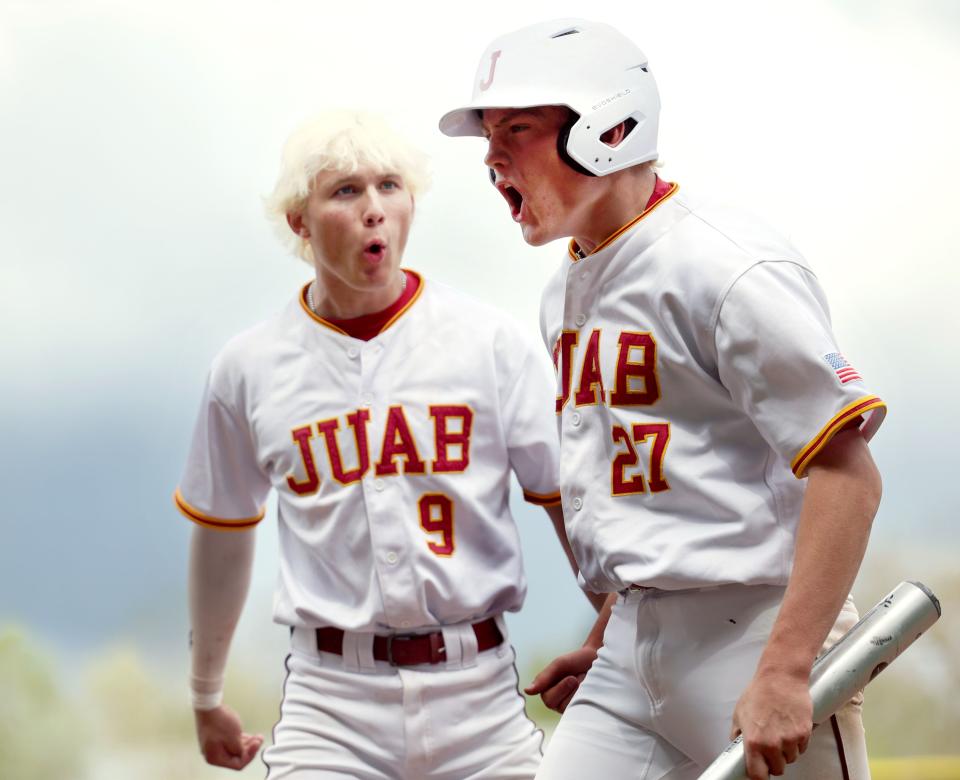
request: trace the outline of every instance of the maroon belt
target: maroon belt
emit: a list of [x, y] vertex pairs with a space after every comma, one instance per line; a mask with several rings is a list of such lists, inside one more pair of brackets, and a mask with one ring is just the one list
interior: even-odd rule
[[[442, 632], [435, 631], [430, 633], [420, 634], [408, 634], [376, 635], [373, 642], [373, 656], [375, 660], [385, 661], [395, 666], [407, 666], [423, 664], [437, 664], [447, 660]], [[503, 642], [503, 638], [495, 619], [492, 617], [471, 625], [478, 642], [478, 653], [493, 648]], [[318, 651], [342, 655], [344, 631], [334, 627], [323, 627], [316, 629]]]

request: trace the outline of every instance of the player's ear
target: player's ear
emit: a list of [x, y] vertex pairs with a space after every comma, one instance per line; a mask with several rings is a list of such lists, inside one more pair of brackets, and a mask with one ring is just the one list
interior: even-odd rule
[[628, 133], [626, 120], [611, 128], [601, 135], [600, 140], [604, 143], [612, 148], [616, 148], [624, 139]]
[[309, 230], [304, 222], [302, 212], [288, 213], [286, 215], [287, 222], [292, 231], [303, 239], [307, 239], [310, 237]]

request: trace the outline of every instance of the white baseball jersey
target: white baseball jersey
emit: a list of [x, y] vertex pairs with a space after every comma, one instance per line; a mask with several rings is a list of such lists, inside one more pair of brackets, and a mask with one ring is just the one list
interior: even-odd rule
[[183, 513], [201, 525], [225, 529], [249, 528], [264, 517], [264, 503], [271, 488], [278, 492], [280, 568], [274, 607], [275, 621], [295, 626], [331, 625], [354, 631], [419, 628], [466, 621], [520, 608], [526, 590], [517, 531], [508, 507], [511, 470], [515, 472], [528, 500], [540, 504], [559, 502], [557, 433], [552, 412], [554, 382], [546, 356], [506, 316], [440, 284], [421, 280], [416, 295], [375, 338], [359, 341], [313, 313], [306, 304], [306, 288], [278, 316], [232, 339], [213, 362], [176, 502]]
[[581, 259], [573, 247], [544, 292], [541, 310], [542, 335], [554, 355], [559, 389], [556, 404], [561, 435], [561, 481], [567, 532], [587, 587], [601, 593], [637, 584], [670, 590], [733, 583], [783, 585], [790, 574], [806, 466], [837, 431], [858, 421], [867, 438], [878, 428], [886, 408], [842, 355], [833, 336], [825, 296], [803, 257], [782, 237], [748, 215], [689, 199], [674, 187], [655, 205]]

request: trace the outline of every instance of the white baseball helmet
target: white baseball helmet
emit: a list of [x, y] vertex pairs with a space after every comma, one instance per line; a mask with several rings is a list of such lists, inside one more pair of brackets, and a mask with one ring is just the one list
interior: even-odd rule
[[[480, 111], [491, 108], [523, 108], [548, 105], [565, 105], [577, 115], [558, 137], [558, 151], [565, 160], [581, 172], [600, 176], [657, 158], [657, 131], [660, 103], [658, 91], [643, 52], [624, 35], [609, 25], [580, 19], [562, 19], [532, 25], [496, 38], [483, 54], [475, 78], [471, 103], [445, 114], [439, 122], [440, 130], [448, 136], [482, 135]], [[599, 139], [608, 130], [629, 119], [636, 123], [620, 144], [613, 148]]]

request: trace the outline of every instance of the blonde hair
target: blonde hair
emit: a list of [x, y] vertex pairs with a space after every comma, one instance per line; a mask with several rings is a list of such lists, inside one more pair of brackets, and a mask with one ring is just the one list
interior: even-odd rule
[[380, 116], [358, 111], [328, 111], [304, 123], [289, 136], [283, 148], [280, 170], [273, 191], [265, 200], [265, 211], [283, 244], [293, 253], [312, 266], [314, 259], [309, 242], [292, 231], [287, 223], [287, 214], [301, 213], [308, 198], [315, 178], [322, 171], [334, 170], [349, 174], [366, 165], [385, 173], [397, 174], [415, 200], [428, 189], [430, 181], [427, 157], [392, 130]]

